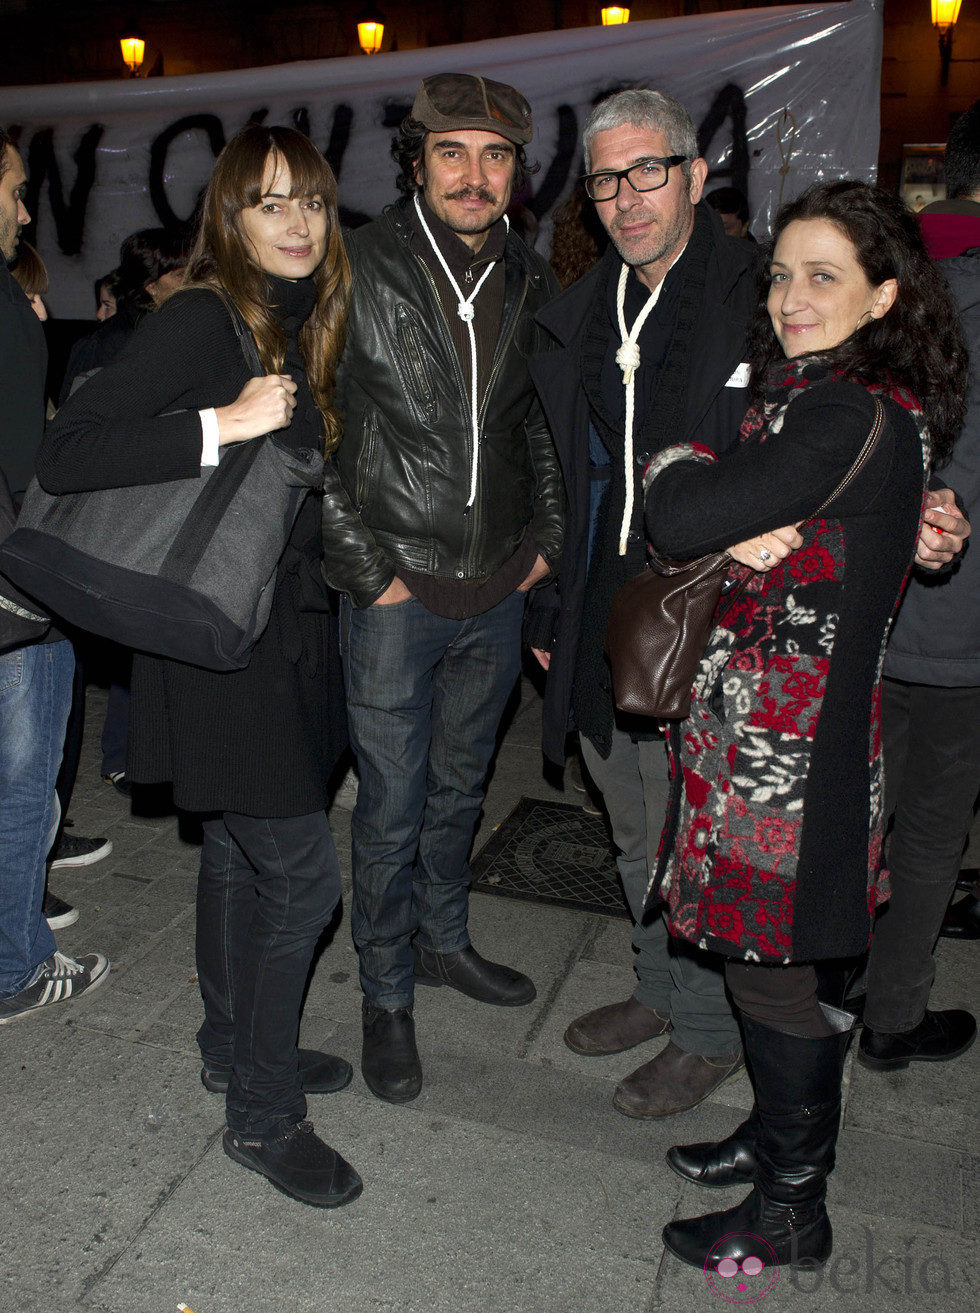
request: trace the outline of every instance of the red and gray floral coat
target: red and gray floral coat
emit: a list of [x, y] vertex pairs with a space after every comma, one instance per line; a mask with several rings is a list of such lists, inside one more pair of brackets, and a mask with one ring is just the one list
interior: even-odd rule
[[[867, 947], [874, 909], [887, 895], [881, 861], [883, 795], [879, 727], [879, 685], [885, 640], [915, 552], [929, 450], [921, 415], [906, 395], [883, 396], [886, 424], [866, 467], [821, 516], [801, 528], [805, 544], [767, 574], [732, 565], [731, 581], [747, 578], [740, 597], [713, 633], [699, 670], [689, 718], [670, 727], [673, 794], [651, 887], [667, 900], [672, 933], [725, 956], [764, 962], [792, 962], [858, 954]], [[687, 445], [658, 454], [646, 473], [646, 517], [653, 546], [664, 555], [687, 560], [811, 516], [847, 474], [870, 431], [875, 409], [872, 393], [852, 381], [807, 378], [799, 363], [786, 362], [781, 382], [743, 424], [740, 445], [720, 459]]]

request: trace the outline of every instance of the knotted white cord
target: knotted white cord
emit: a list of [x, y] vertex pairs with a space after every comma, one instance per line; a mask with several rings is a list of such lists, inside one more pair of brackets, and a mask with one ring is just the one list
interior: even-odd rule
[[626, 556], [628, 534], [633, 512], [635, 493], [633, 438], [635, 399], [635, 373], [641, 362], [638, 339], [647, 318], [657, 303], [663, 284], [663, 279], [651, 293], [629, 332], [626, 328], [624, 309], [626, 284], [630, 268], [624, 261], [619, 277], [616, 304], [621, 343], [614, 357], [622, 372], [626, 396], [626, 409], [624, 443], [625, 477], [625, 503], [619, 543], [619, 556]]
[[[471, 473], [469, 499], [466, 504], [467, 511], [474, 504], [477, 486], [479, 445], [477, 348], [473, 320], [475, 311], [474, 300], [493, 268], [493, 262], [489, 263], [469, 296], [465, 297], [424, 219], [417, 192], [414, 201], [419, 220], [433, 250], [458, 298], [457, 313], [466, 325], [469, 337], [471, 362], [471, 399], [472, 449]], [[509, 219], [504, 215], [505, 226], [509, 231]]]

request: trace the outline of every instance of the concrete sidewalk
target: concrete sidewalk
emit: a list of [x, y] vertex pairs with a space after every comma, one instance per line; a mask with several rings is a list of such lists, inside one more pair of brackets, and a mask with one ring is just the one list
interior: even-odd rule
[[[757, 1301], [770, 1313], [971, 1312], [977, 1305], [977, 1049], [957, 1061], [878, 1076], [848, 1061], [845, 1120], [830, 1192], [836, 1254], [823, 1275], [780, 1273], [777, 1287], [714, 1292], [701, 1274], [664, 1254], [659, 1233], [666, 1220], [736, 1203], [741, 1192], [704, 1192], [674, 1176], [662, 1157], [672, 1143], [719, 1138], [735, 1126], [752, 1097], [744, 1076], [691, 1113], [647, 1124], [617, 1114], [610, 1102], [616, 1080], [655, 1054], [663, 1039], [611, 1059], [580, 1059], [562, 1044], [563, 1028], [579, 1012], [632, 992], [628, 922], [473, 895], [470, 928], [479, 950], [531, 973], [539, 998], [525, 1009], [489, 1009], [446, 989], [418, 989], [416, 1017], [426, 1085], [416, 1102], [397, 1108], [372, 1098], [359, 1076], [360, 996], [347, 916], [317, 966], [303, 1020], [302, 1043], [343, 1053], [356, 1066], [353, 1085], [338, 1095], [310, 1097], [310, 1115], [319, 1133], [347, 1156], [365, 1179], [363, 1197], [337, 1213], [306, 1208], [228, 1160], [220, 1148], [224, 1104], [201, 1087], [194, 1034], [202, 1018], [192, 951], [197, 847], [180, 839], [175, 817], [135, 818], [126, 801], [99, 780], [98, 738], [106, 695], [91, 691], [85, 752], [72, 811], [78, 833], [111, 836], [115, 851], [98, 865], [56, 871], [52, 887], [81, 910], [78, 923], [57, 936], [68, 954], [99, 949], [111, 957], [112, 975], [93, 995], [0, 1030], [2, 1254], [0, 1313], [48, 1313], [69, 1307], [116, 1313], [174, 1313], [179, 1301], [200, 1313], [683, 1313]], [[582, 795], [557, 793], [541, 779], [539, 699], [526, 682], [495, 766], [480, 842], [524, 794], [579, 802]], [[975, 945], [941, 941], [933, 1005], [979, 1009]], [[349, 872], [349, 814], [335, 809], [333, 820], [344, 867]]]

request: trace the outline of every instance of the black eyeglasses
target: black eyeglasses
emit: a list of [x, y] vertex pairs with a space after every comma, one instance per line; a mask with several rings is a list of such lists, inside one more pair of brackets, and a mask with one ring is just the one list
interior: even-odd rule
[[689, 157], [682, 155], [673, 155], [668, 157], [652, 157], [620, 170], [607, 170], [586, 175], [582, 179], [586, 194], [594, 201], [606, 201], [618, 197], [621, 182], [625, 177], [636, 192], [647, 192], [663, 188], [668, 182], [670, 168], [686, 161]]

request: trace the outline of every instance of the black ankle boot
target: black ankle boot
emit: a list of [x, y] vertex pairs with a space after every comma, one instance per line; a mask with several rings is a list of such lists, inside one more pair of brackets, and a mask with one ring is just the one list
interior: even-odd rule
[[359, 1196], [363, 1188], [361, 1178], [345, 1159], [316, 1135], [310, 1121], [284, 1122], [274, 1134], [256, 1138], [226, 1128], [223, 1134], [223, 1149], [235, 1161], [264, 1176], [280, 1191], [312, 1206], [329, 1208], [343, 1206]]
[[411, 1007], [388, 1010], [376, 1007], [364, 999], [362, 1006], [363, 1040], [361, 1071], [366, 1084], [376, 1097], [395, 1103], [409, 1102], [418, 1095], [422, 1086], [422, 1071], [415, 1038], [413, 1013]]
[[667, 1164], [680, 1176], [706, 1188], [723, 1188], [754, 1183], [757, 1168], [756, 1139], [758, 1132], [758, 1114], [755, 1107], [749, 1117], [725, 1139], [716, 1143], [705, 1142], [684, 1146], [674, 1146], [666, 1154]]
[[828, 1037], [802, 1038], [776, 1031], [743, 1015], [741, 1019], [746, 1051], [755, 1087], [758, 1130], [756, 1141], [756, 1184], [749, 1196], [735, 1208], [668, 1224], [663, 1231], [664, 1244], [675, 1255], [696, 1268], [715, 1267], [723, 1258], [741, 1262], [751, 1255], [768, 1264], [804, 1267], [825, 1263], [832, 1250], [832, 1230], [824, 1204], [827, 1178], [833, 1167], [840, 1114], [840, 1088], [843, 1063], [855, 1018], [825, 1005], [822, 1009], [836, 1032]]

